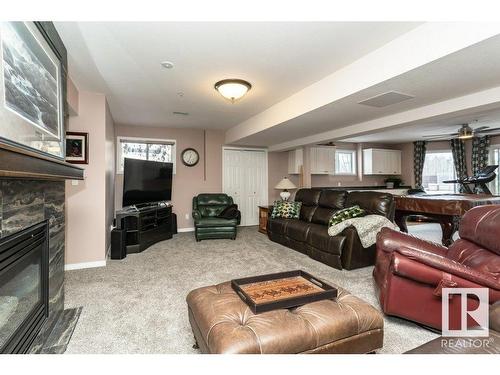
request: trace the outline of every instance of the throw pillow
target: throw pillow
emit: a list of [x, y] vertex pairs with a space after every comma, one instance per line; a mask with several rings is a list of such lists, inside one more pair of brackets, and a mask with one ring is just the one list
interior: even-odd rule
[[231, 219], [237, 219], [238, 217], [238, 207], [236, 204], [232, 204], [223, 209], [223, 211], [218, 215], [217, 216], [218, 218]]
[[271, 218], [299, 219], [302, 202], [275, 201], [273, 205], [273, 209], [272, 211]]
[[332, 226], [342, 222], [348, 219], [364, 216], [366, 215], [366, 211], [358, 206], [359, 205], [354, 205], [356, 206], [349, 207], [336, 212], [337, 213], [333, 214], [329, 221], [329, 226]]

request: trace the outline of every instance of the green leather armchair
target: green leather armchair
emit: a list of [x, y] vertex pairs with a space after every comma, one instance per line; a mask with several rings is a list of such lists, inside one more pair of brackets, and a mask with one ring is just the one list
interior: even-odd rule
[[193, 197], [193, 210], [192, 214], [195, 226], [195, 237], [197, 242], [206, 239], [221, 239], [225, 238], [236, 239], [237, 227], [240, 223], [240, 215], [234, 219], [217, 218], [217, 216], [227, 207], [233, 204], [233, 199], [226, 194], [220, 193], [210, 194], [206, 193]]

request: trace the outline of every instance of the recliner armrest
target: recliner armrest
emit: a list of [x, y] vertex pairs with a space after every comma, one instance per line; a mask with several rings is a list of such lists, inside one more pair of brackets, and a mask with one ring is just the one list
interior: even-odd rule
[[494, 279], [462, 264], [449, 259], [429, 252], [410, 249], [403, 247], [392, 253], [391, 268], [392, 272], [396, 274], [419, 282], [428, 284], [437, 287], [444, 277], [443, 273], [451, 275], [451, 281], [456, 282], [456, 287], [488, 287], [500, 293], [500, 284]]
[[193, 210], [192, 212], [192, 216], [195, 221], [196, 221], [202, 218], [201, 212], [198, 210]]
[[377, 248], [386, 252], [391, 252], [399, 249], [403, 247], [408, 249], [421, 250], [441, 256], [445, 256], [448, 250], [447, 248], [439, 244], [421, 239], [413, 236], [409, 234], [393, 230], [389, 228], [384, 228], [377, 234]]

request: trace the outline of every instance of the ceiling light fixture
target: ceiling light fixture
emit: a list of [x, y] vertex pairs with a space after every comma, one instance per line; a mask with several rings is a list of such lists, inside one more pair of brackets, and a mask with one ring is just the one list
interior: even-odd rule
[[170, 61], [164, 61], [160, 63], [162, 67], [166, 68], [167, 69], [172, 69], [174, 67], [174, 63]]
[[240, 99], [251, 89], [252, 85], [248, 82], [244, 80], [240, 79], [225, 79], [215, 83], [214, 87], [223, 97], [227, 99], [233, 103]]

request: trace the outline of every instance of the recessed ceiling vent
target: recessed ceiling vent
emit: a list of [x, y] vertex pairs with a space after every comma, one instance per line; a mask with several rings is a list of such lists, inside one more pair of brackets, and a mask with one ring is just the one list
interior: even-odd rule
[[380, 94], [365, 100], [358, 103], [359, 104], [380, 108], [384, 107], [405, 101], [414, 98], [414, 96], [393, 91], [391, 91], [381, 94]]
[[184, 116], [188, 116], [189, 114], [188, 112], [174, 111], [173, 114], [176, 115]]

